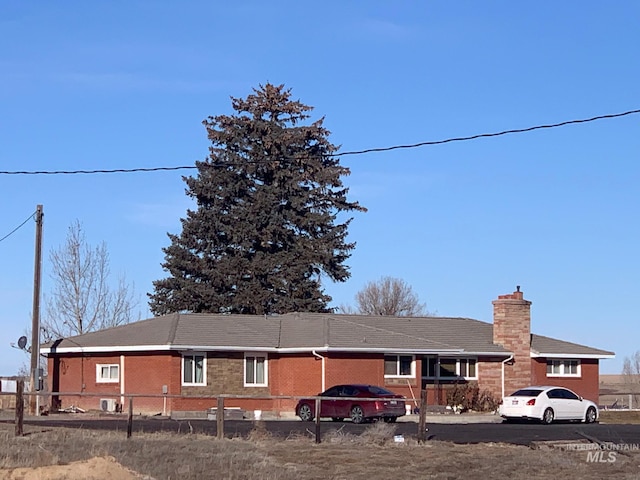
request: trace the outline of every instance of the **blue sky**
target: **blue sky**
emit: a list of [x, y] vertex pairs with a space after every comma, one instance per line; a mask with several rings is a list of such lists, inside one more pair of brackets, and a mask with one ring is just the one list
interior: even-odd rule
[[[640, 109], [639, 2], [387, 1], [326, 1], [321, 4], [295, 1], [238, 1], [234, 2], [135, 0], [103, 2], [2, 0], [0, 8], [0, 171], [141, 168], [186, 166], [206, 157], [208, 142], [201, 122], [206, 116], [231, 113], [229, 96], [243, 97], [261, 83], [285, 83], [302, 102], [314, 106], [313, 118], [324, 116], [333, 142], [348, 151], [472, 135]], [[616, 359], [602, 361], [602, 373], [619, 373], [624, 357], [640, 349], [637, 331], [640, 272], [638, 208], [640, 204], [639, 115], [515, 135], [342, 158], [353, 174], [345, 180], [351, 196], [370, 210], [354, 216], [349, 237], [358, 244], [348, 263], [353, 277], [345, 283], [325, 285], [334, 305], [349, 304], [365, 283], [387, 275], [405, 280], [434, 313], [492, 321], [492, 300], [520, 286], [532, 304], [533, 332], [617, 352]], [[145, 298], [152, 281], [164, 277], [162, 248], [168, 245], [167, 232], [180, 233], [180, 219], [191, 205], [181, 176], [194, 171], [83, 175], [0, 175], [0, 239], [44, 204], [43, 292], [50, 288], [48, 254], [63, 243], [70, 223], [79, 219], [90, 244], [107, 243], [114, 277], [123, 272], [135, 285], [142, 317], [149, 316]], [[13, 375], [27, 356], [10, 347], [31, 323], [35, 226], [32, 220], [0, 244], [0, 375]]]

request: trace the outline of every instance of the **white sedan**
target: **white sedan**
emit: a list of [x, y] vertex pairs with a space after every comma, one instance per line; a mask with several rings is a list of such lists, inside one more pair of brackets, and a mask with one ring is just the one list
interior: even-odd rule
[[549, 424], [556, 420], [578, 420], [587, 423], [595, 423], [599, 417], [599, 408], [594, 402], [584, 399], [570, 390], [562, 387], [550, 386], [532, 386], [519, 390], [508, 396], [504, 397], [499, 409], [499, 414], [508, 421], [520, 419], [538, 420], [545, 424]]

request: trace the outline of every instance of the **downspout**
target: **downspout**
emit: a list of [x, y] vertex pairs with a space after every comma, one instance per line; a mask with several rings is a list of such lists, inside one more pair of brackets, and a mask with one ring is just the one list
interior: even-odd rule
[[323, 356], [319, 354], [314, 350], [312, 350], [312, 354], [316, 357], [320, 359], [321, 359], [321, 378], [321, 391], [323, 392], [326, 390], [325, 385], [325, 363], [326, 357]]
[[502, 362], [502, 370], [501, 374], [502, 376], [501, 380], [502, 390], [502, 398], [504, 398], [505, 394], [505, 364], [510, 361], [513, 360], [514, 356], [513, 354], [503, 361]]
[[124, 355], [120, 355], [120, 368], [119, 366], [120, 374], [120, 404], [121, 408], [123, 407], [125, 400], [125, 399], [124, 395], [126, 391], [125, 388], [125, 357]]

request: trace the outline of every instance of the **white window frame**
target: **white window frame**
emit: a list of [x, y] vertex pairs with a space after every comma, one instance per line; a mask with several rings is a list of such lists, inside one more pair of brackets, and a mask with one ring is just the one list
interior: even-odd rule
[[[115, 363], [111, 364], [96, 364], [96, 383], [119, 383], [120, 379], [120, 365]], [[102, 372], [103, 368], [108, 368], [109, 373], [109, 377], [103, 377]], [[117, 374], [116, 378], [112, 378], [111, 375], [112, 368], [116, 370]]]
[[[547, 367], [546, 376], [550, 378], [557, 377], [572, 377], [574, 378], [581, 377], [581, 361], [578, 359], [547, 359]], [[576, 373], [571, 373], [569, 368], [570, 362], [574, 362], [577, 364]], [[557, 366], [559, 371], [556, 373], [549, 373], [548, 369], [550, 364], [552, 365], [552, 369]]]
[[[456, 360], [456, 365], [455, 376], [441, 376], [437, 365], [434, 369], [436, 376], [423, 376], [422, 379], [429, 379], [452, 380], [458, 379], [473, 380], [478, 380], [479, 376], [478, 377], [479, 363], [477, 357], [448, 357], [440, 356], [438, 360]], [[460, 375], [461, 371], [461, 361], [473, 361], [475, 364], [475, 376], [464, 376]], [[423, 362], [431, 361], [435, 361], [437, 358], [428, 356], [423, 358]]]
[[[206, 386], [207, 382], [207, 355], [202, 352], [190, 352], [188, 353], [183, 353], [181, 360], [181, 386]], [[195, 357], [203, 357], [202, 378], [202, 382], [191, 382], [185, 381], [185, 360], [189, 358], [190, 359], [194, 360], [193, 362], [195, 365]]]
[[[384, 361], [386, 365], [386, 357], [396, 357], [396, 374], [384, 374], [384, 378], [415, 378], [416, 366], [415, 355], [401, 354], [384, 354]], [[411, 357], [411, 373], [408, 375], [404, 375], [400, 374], [400, 357]]]
[[[261, 352], [247, 352], [244, 354], [243, 369], [243, 383], [245, 387], [264, 387], [268, 386], [268, 354]], [[254, 363], [254, 381], [256, 375], [257, 369], [255, 368], [257, 364], [256, 358], [264, 358], [264, 383], [251, 382], [247, 382], [247, 363], [249, 358], [252, 358]]]
[[[471, 357], [465, 357], [463, 358], [459, 358], [457, 362], [457, 374], [462, 378], [469, 380], [477, 380], [478, 378], [478, 363], [477, 358]], [[468, 373], [469, 366], [469, 362], [473, 361], [474, 362], [475, 370], [475, 375], [473, 376], [464, 376], [460, 375], [461, 369], [461, 363], [463, 360], [467, 362], [467, 371]]]

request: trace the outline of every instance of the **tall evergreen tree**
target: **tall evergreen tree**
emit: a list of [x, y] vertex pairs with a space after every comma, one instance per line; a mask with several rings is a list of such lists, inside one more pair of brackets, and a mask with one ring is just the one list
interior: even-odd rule
[[338, 148], [328, 141], [329, 131], [323, 127], [323, 118], [304, 126], [312, 108], [291, 99], [291, 90], [266, 83], [245, 99], [231, 98], [235, 114], [209, 117], [204, 122], [211, 145], [208, 159], [197, 163], [197, 177], [183, 177], [187, 185], [187, 194], [197, 202], [197, 209], [187, 211], [180, 236], [169, 234], [171, 245], [163, 249], [165, 256], [163, 267], [171, 276], [153, 283], [155, 291], [149, 295], [153, 314], [164, 314], [177, 311], [258, 314], [281, 313], [292, 311], [326, 312], [331, 298], [322, 290], [321, 275], [325, 274], [333, 281], [343, 282], [351, 275], [344, 263], [356, 244], [346, 242], [347, 230], [352, 217], [339, 224], [337, 217], [340, 212], [367, 211], [356, 202], [349, 202], [341, 178], [351, 173], [333, 155]]

